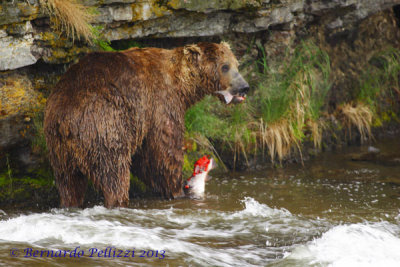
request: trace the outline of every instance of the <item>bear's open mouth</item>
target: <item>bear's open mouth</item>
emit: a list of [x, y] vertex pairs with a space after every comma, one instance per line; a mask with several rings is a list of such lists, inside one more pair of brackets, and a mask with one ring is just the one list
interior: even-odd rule
[[227, 90], [223, 91], [217, 91], [216, 93], [220, 94], [223, 96], [226, 103], [227, 104], [231, 103], [231, 102], [236, 104], [244, 101], [246, 97], [246, 93], [240, 93], [233, 95]]
[[246, 98], [246, 93], [240, 93], [236, 95], [233, 95], [233, 97], [232, 102], [235, 103], [239, 103], [243, 102]]

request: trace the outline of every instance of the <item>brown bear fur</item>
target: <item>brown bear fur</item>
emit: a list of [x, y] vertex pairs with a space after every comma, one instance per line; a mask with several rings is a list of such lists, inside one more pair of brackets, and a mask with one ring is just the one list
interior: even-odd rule
[[227, 64], [237, 71], [238, 63], [227, 44], [200, 43], [170, 50], [151, 48], [140, 49], [134, 48], [121, 52], [97, 52], [87, 55], [69, 69], [55, 87], [48, 100], [45, 115], [44, 126], [50, 161], [53, 167], [62, 207], [82, 206], [87, 184], [87, 178], [91, 180], [96, 188], [103, 192], [106, 207], [126, 206], [129, 201], [130, 168], [132, 156], [134, 161], [133, 170], [144, 183], [155, 192], [166, 198], [173, 198], [181, 194], [182, 188], [181, 172], [183, 161], [184, 114], [187, 109], [206, 95], [219, 90], [232, 89], [239, 90], [238, 85], [232, 85], [233, 75], [221, 75], [220, 66]]

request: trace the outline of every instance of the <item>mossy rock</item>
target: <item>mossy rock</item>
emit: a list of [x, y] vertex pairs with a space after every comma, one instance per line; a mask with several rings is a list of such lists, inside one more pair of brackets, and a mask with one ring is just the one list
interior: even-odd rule
[[41, 93], [38, 92], [33, 89], [31, 81], [26, 76], [18, 75], [13, 75], [11, 76], [7, 76], [3, 78], [0, 78], [0, 120], [4, 119], [8, 116], [21, 115], [31, 116], [36, 113], [40, 110], [45, 106], [46, 100]]
[[208, 12], [220, 10], [234, 10], [249, 9], [253, 9], [261, 6], [261, 1], [253, 0], [222, 0], [218, 1], [214, 0], [212, 1], [194, 0], [190, 1], [180, 0], [171, 0], [166, 3], [169, 8], [176, 9], [185, 9], [190, 11], [203, 12]]
[[30, 207], [35, 206], [44, 208], [53, 207], [57, 207], [59, 204], [59, 199], [52, 174], [48, 166], [42, 166], [42, 167], [30, 170], [30, 172], [23, 174], [15, 170], [11, 170], [9, 166], [0, 173], [0, 206], [7, 206]]

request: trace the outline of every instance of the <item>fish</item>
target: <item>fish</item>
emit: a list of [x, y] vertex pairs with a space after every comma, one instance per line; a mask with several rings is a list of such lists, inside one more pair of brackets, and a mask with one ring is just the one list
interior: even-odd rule
[[237, 104], [243, 102], [246, 98], [246, 94], [244, 93], [242, 93], [234, 95], [228, 90], [223, 90], [225, 91], [217, 91], [216, 93], [221, 95], [223, 96], [226, 103], [227, 104], [231, 103]]
[[205, 185], [206, 181], [210, 180], [210, 176], [208, 176], [209, 171], [213, 169], [216, 165], [214, 159], [209, 156], [204, 156], [195, 162], [192, 176], [184, 182], [183, 189], [186, 197], [197, 199], [203, 199], [205, 191]]

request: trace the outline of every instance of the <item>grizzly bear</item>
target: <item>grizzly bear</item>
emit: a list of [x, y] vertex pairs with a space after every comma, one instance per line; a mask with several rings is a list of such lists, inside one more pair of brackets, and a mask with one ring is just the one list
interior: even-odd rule
[[61, 207], [82, 206], [89, 178], [96, 189], [103, 192], [105, 207], [127, 206], [129, 202], [130, 171], [131, 167], [140, 179], [155, 193], [166, 198], [179, 197], [183, 190], [183, 182], [181, 176], [184, 155], [183, 146], [185, 111], [208, 94], [220, 93], [227, 102], [241, 102], [249, 87], [238, 71], [238, 62], [227, 44], [223, 42], [221, 44], [209, 43], [202, 43], [180, 47], [170, 50], [155, 48], [134, 48], [119, 52], [94, 52], [87, 55], [69, 69], [56, 85], [48, 99], [45, 113], [44, 128], [50, 159], [61, 201]]

